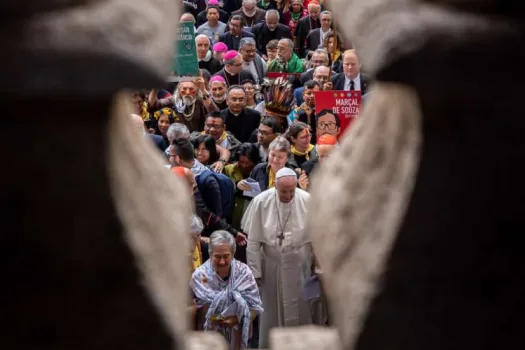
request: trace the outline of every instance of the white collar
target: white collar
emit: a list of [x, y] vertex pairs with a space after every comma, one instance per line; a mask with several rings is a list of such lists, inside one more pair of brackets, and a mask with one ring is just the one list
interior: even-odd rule
[[[355, 86], [360, 86], [360, 73], [359, 73], [356, 78], [351, 81], [353, 81]], [[352, 80], [350, 79], [345, 75], [345, 85], [350, 84], [348, 83]]]

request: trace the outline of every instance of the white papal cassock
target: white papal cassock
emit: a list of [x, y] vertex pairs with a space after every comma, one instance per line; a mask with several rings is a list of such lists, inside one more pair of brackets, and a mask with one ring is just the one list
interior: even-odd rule
[[[252, 200], [244, 215], [242, 222], [242, 230], [248, 234], [247, 257], [248, 266], [252, 269], [254, 277], [262, 279], [260, 290], [264, 309], [260, 322], [259, 348], [268, 348], [268, 331], [274, 327], [290, 327], [312, 323], [312, 315], [308, 301], [302, 299], [302, 289], [305, 279], [311, 275], [312, 252], [310, 239], [306, 234], [305, 226], [309, 193], [297, 188], [292, 203], [281, 203], [278, 198], [276, 190], [272, 188], [260, 194]], [[284, 232], [284, 239], [280, 243], [279, 234]], [[291, 209], [291, 214], [285, 226], [285, 224]]]

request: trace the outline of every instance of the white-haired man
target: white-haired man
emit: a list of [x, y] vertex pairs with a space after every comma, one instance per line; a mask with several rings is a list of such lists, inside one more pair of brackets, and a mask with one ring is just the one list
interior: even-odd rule
[[229, 342], [231, 349], [243, 349], [248, 348], [250, 323], [256, 315], [264, 311], [257, 285], [250, 268], [242, 262], [234, 259], [236, 247], [236, 242], [230, 233], [221, 230], [213, 232], [210, 237], [208, 251], [211, 258], [194, 271], [190, 284], [198, 307], [202, 308], [205, 316], [204, 331], [217, 331], [224, 335]]
[[244, 18], [245, 28], [250, 28], [259, 23], [264, 21], [265, 17], [266, 11], [258, 7], [257, 6], [257, 0], [242, 0], [242, 7], [231, 14], [232, 16], [236, 15], [240, 15]]
[[210, 49], [210, 41], [208, 37], [204, 34], [200, 34], [195, 37], [197, 56], [199, 67], [201, 69], [205, 69], [209, 71], [212, 75], [216, 73], [222, 69], [222, 64], [218, 60], [213, 57], [213, 53]]
[[150, 111], [155, 111], [165, 107], [173, 108], [179, 118], [179, 121], [187, 126], [190, 131], [201, 131], [204, 127], [205, 117], [208, 113], [219, 110], [211, 99], [209, 94], [206, 89], [205, 82], [201, 76], [192, 81], [184, 81], [179, 83], [173, 95], [162, 99], [157, 99], [158, 90], [154, 89], [149, 93], [148, 103]]
[[305, 66], [301, 59], [297, 55], [294, 51], [294, 45], [292, 40], [287, 38], [279, 40], [278, 47], [278, 51], [277, 58], [269, 64], [268, 69], [269, 72], [290, 73], [303, 73], [305, 70]]
[[243, 229], [248, 235], [247, 260], [255, 278], [261, 286], [263, 303], [265, 310], [260, 319], [259, 347], [268, 348], [268, 333], [271, 328], [278, 327], [291, 327], [312, 323], [312, 315], [308, 302], [303, 299], [301, 294], [304, 281], [311, 276], [312, 258], [310, 239], [306, 234], [305, 225], [309, 193], [297, 188], [297, 175], [293, 169], [283, 168], [276, 173], [276, 182], [275, 187], [267, 190], [255, 197], [251, 202], [243, 218], [242, 225]]

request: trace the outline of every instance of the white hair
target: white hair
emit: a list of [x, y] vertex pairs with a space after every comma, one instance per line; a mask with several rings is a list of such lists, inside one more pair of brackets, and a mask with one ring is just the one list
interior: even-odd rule
[[256, 46], [256, 42], [254, 38], [250, 37], [242, 37], [239, 44], [239, 49], [243, 48], [245, 46]]
[[191, 228], [191, 232], [194, 233], [198, 233], [200, 234], [204, 229], [204, 225], [201, 219], [201, 218], [194, 214], [192, 216]]
[[280, 14], [277, 10], [273, 9], [270, 9], [269, 11], [268, 9], [265, 15], [265, 19], [267, 19], [272, 15], [277, 17], [277, 20], [281, 19], [280, 18]]
[[320, 16], [326, 15], [330, 15], [330, 17], [333, 17], [332, 14], [333, 13], [327, 10], [323, 11], [320, 13]]
[[181, 123], [172, 123], [169, 127], [166, 133], [166, 137], [170, 140], [179, 139], [188, 139], [190, 135], [190, 132], [187, 126]]
[[209, 42], [210, 40], [208, 36], [204, 34], [198, 34], [197, 36], [196, 34], [195, 41], [196, 43], [198, 38], [199, 39], [202, 38], [207, 40], [209, 44]]
[[214, 232], [213, 232], [210, 237], [210, 241], [208, 249], [210, 255], [212, 255], [213, 249], [222, 244], [226, 244], [230, 246], [234, 255], [236, 248], [236, 243], [234, 237], [228, 232], [223, 230], [219, 230]]
[[242, 3], [242, 5], [247, 4], [251, 4], [249, 3], [253, 4], [255, 4], [258, 2], [255, 0], [243, 0]]
[[292, 40], [288, 38], [283, 38], [278, 41], [283, 41], [287, 43], [289, 47], [289, 48], [293, 50], [294, 48], [294, 44]]
[[291, 148], [289, 141], [283, 136], [277, 136], [270, 144], [268, 150], [269, 151], [275, 151], [286, 152], [289, 156], [290, 152], [290, 148]]

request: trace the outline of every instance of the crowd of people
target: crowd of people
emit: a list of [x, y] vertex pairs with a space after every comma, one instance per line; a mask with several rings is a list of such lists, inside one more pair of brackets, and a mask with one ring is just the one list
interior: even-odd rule
[[225, 336], [232, 349], [267, 347], [270, 328], [311, 324], [328, 325], [329, 320], [317, 266], [306, 230], [308, 192], [312, 175], [337, 146], [342, 127], [340, 117], [328, 109], [316, 112], [315, 92], [329, 90], [360, 91], [363, 96], [368, 93], [370, 80], [361, 70], [358, 54], [347, 39], [338, 34], [332, 19], [332, 13], [316, 0], [194, 0], [180, 2], [184, 12], [180, 20], [193, 22], [195, 26], [195, 46], [201, 75], [149, 91], [136, 91], [132, 97], [137, 112], [131, 116], [141, 131], [164, 155], [165, 167], [184, 180], [193, 194], [196, 209], [192, 221], [191, 274], [190, 286], [192, 298], [188, 308], [194, 329], [219, 332]]

